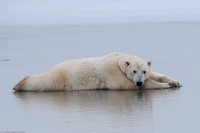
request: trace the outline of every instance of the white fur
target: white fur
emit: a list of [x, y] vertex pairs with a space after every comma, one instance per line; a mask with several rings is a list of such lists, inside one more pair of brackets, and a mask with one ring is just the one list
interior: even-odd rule
[[[103, 88], [112, 89], [136, 89], [141, 88], [148, 89], [152, 89], [153, 87], [158, 88], [168, 88], [171, 86], [168, 84], [172, 81], [177, 87], [179, 82], [173, 81], [168, 77], [169, 83], [157, 83], [156, 79], [152, 82], [149, 77], [155, 78], [157, 76], [156, 74], [152, 75], [149, 63], [148, 63], [137, 57], [123, 54], [119, 53], [113, 53], [102, 57], [94, 58], [89, 58], [67, 61], [57, 65], [47, 72], [43, 74], [27, 77], [18, 83], [13, 89], [16, 91], [39, 91], [62, 90], [75, 90], [98, 89], [105, 89]], [[142, 87], [138, 87], [135, 83], [138, 79], [140, 76], [140, 80], [144, 81], [144, 85]], [[136, 74], [133, 73], [133, 70], [137, 70], [138, 73]], [[145, 74], [143, 73], [144, 69], [147, 73]]]

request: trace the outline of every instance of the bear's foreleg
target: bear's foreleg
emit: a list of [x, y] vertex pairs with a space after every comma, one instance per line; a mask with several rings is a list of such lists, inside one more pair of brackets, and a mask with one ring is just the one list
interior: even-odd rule
[[163, 75], [155, 72], [151, 72], [150, 75], [150, 77], [149, 78], [161, 83], [169, 83], [171, 87], [181, 87], [182, 85], [177, 81], [176, 81], [173, 79], [169, 77]]
[[170, 83], [164, 83], [158, 82], [152, 79], [147, 79], [146, 78], [145, 83], [143, 87], [145, 89], [164, 89], [172, 87]]

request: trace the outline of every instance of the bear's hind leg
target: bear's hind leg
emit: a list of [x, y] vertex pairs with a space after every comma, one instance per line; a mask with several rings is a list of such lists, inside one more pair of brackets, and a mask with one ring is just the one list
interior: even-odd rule
[[17, 84], [16, 83], [15, 87], [12, 89], [16, 91], [21, 91], [23, 89], [25, 81], [31, 76], [28, 76], [24, 78]]

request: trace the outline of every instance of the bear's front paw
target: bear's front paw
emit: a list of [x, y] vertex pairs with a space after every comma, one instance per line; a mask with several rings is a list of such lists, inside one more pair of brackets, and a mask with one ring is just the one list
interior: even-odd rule
[[183, 87], [182, 86], [179, 82], [175, 81], [171, 81], [169, 84], [171, 88], [179, 87]]
[[165, 89], [171, 88], [170, 84], [168, 83], [162, 83], [162, 87], [160, 88]]

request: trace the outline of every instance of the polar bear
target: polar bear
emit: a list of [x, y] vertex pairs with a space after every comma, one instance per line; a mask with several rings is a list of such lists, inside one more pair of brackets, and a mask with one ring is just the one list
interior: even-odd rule
[[99, 89], [125, 90], [128, 89], [158, 89], [174, 87], [181, 87], [181, 85], [176, 81], [166, 76], [150, 71], [151, 62], [146, 62], [139, 58], [135, 56], [128, 55], [120, 53], [113, 53], [102, 57], [92, 58], [87, 58], [68, 61], [59, 64], [55, 66], [47, 72], [42, 74], [31, 76], [27, 76], [16, 85], [12, 90], [19, 91], [44, 91], [67, 90], [78, 90]]

